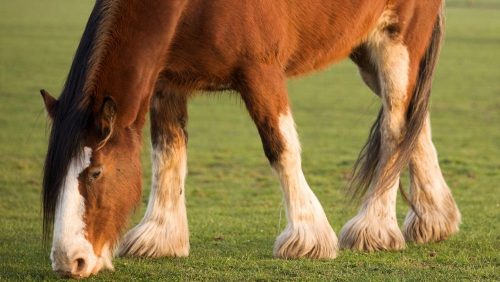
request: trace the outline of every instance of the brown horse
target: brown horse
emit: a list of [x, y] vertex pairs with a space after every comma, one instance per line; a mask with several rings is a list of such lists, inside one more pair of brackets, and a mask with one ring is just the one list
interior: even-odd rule
[[[311, 72], [348, 56], [356, 63], [365, 82], [382, 101], [381, 110], [354, 170], [354, 191], [365, 199], [358, 215], [346, 224], [340, 234], [340, 247], [361, 250], [392, 250], [405, 248], [405, 240], [420, 243], [441, 240], [458, 231], [460, 214], [441, 173], [431, 137], [428, 104], [433, 73], [443, 33], [442, 0], [357, 0], [351, 1], [329, 0], [245, 1], [223, 0], [158, 0], [142, 1], [98, 0], [89, 19], [59, 101], [42, 91], [47, 111], [53, 120], [45, 166], [43, 185], [44, 234], [47, 240], [53, 230], [51, 257], [53, 270], [63, 276], [85, 277], [112, 266], [111, 260], [117, 246], [119, 254], [151, 257], [188, 255], [189, 246], [185, 199], [187, 102], [195, 91], [235, 90], [239, 92], [258, 129], [267, 158], [280, 179], [286, 206], [288, 225], [275, 242], [274, 255], [280, 258], [335, 258], [338, 247], [337, 239], [318, 200], [308, 185], [301, 169], [300, 146], [287, 96], [286, 78]], [[142, 221], [118, 243], [120, 233], [141, 195], [141, 171], [139, 157], [145, 115], [150, 110], [153, 150], [153, 183], [147, 211]], [[396, 220], [395, 204], [400, 172], [408, 163], [411, 174], [410, 208], [402, 232]]]

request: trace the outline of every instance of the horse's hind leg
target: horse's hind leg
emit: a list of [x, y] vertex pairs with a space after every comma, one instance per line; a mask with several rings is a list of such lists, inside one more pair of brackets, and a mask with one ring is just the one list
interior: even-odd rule
[[337, 244], [337, 238], [328, 221], [320, 203], [308, 185], [301, 168], [300, 146], [294, 123], [287, 99], [285, 80], [284, 76], [280, 68], [266, 65], [249, 66], [242, 70], [237, 80], [238, 89], [252, 118], [256, 124], [263, 143], [265, 153], [272, 167], [279, 177], [285, 201], [288, 224], [282, 234], [277, 238], [274, 248], [274, 256], [281, 258], [297, 258], [301, 257], [316, 258], [336, 258]]
[[427, 117], [424, 127], [417, 141], [417, 145], [410, 159], [410, 172], [411, 186], [410, 184], [411, 201], [418, 214], [411, 210], [408, 213], [404, 225], [404, 233], [406, 240], [418, 243], [423, 243], [443, 240], [458, 231], [461, 218], [459, 211], [448, 187], [443, 177], [439, 165], [436, 150], [431, 139], [430, 117]]
[[[362, 171], [364, 175], [373, 174], [371, 181], [368, 185], [364, 202], [357, 216], [350, 220], [343, 228], [340, 234], [340, 248], [347, 248], [372, 251], [377, 250], [397, 250], [405, 247], [405, 241], [402, 233], [399, 228], [396, 216], [396, 199], [399, 183], [399, 171], [396, 172], [396, 176], [388, 179], [387, 175], [392, 174], [392, 165], [397, 157], [399, 145], [405, 132], [407, 108], [411, 97], [409, 89], [410, 77], [410, 64], [409, 53], [406, 46], [401, 42], [392, 38], [386, 32], [382, 26], [370, 36], [365, 47], [369, 53], [368, 58], [376, 68], [364, 68], [368, 71], [363, 78], [374, 91], [379, 91], [383, 104], [378, 123], [374, 128], [372, 139], [368, 146], [369, 154], [374, 154], [370, 151], [378, 151], [376, 159], [365, 160], [371, 163], [368, 171]], [[373, 69], [377, 72], [378, 83], [373, 83]], [[361, 72], [363, 77], [363, 68]]]
[[153, 175], [151, 192], [147, 209], [144, 217], [140, 223], [126, 234], [119, 249], [120, 255], [144, 256], [149, 257], [174, 256], [174, 257], [187, 256], [189, 252], [189, 239], [185, 200], [184, 182], [187, 170], [187, 155], [186, 150], [187, 136], [185, 129], [187, 118], [187, 96], [161, 89], [152, 97], [150, 113], [151, 121], [151, 139], [153, 147], [152, 159], [153, 163]]

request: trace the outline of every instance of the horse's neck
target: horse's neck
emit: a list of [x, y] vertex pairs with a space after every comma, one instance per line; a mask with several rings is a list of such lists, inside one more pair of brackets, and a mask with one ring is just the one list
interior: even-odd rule
[[162, 1], [158, 0], [144, 5], [137, 1], [131, 1], [130, 5], [123, 0], [118, 15], [109, 26], [113, 30], [103, 31], [112, 34], [112, 42], [107, 44], [109, 49], [102, 52], [103, 59], [100, 63], [99, 76], [96, 80], [98, 89], [95, 93], [102, 97], [111, 95], [117, 103], [119, 113], [117, 122], [125, 127], [132, 125], [140, 128], [144, 124], [145, 116], [157, 77], [163, 67], [170, 42], [183, 7], [181, 6], [171, 7], [170, 1]]

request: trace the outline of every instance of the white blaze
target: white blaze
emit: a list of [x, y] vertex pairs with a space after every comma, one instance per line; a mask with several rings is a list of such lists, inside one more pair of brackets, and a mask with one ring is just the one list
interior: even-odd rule
[[83, 218], [85, 211], [85, 202], [78, 188], [79, 184], [78, 177], [90, 164], [90, 158], [93, 151], [86, 146], [82, 157], [75, 157], [71, 162], [65, 179], [59, 200], [56, 206], [54, 228], [53, 241], [51, 253], [52, 267], [54, 271], [59, 271], [73, 273], [77, 271], [78, 265], [74, 261], [78, 259], [83, 259], [85, 263], [83, 269], [78, 270], [79, 273], [90, 273], [96, 264], [97, 260], [92, 246], [85, 236], [85, 224]]

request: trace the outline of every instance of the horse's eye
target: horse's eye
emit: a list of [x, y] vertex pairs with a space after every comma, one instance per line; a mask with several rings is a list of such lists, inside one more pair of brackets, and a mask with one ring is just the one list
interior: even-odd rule
[[89, 168], [88, 177], [89, 177], [89, 181], [92, 182], [98, 179], [102, 173], [102, 169], [103, 170], [101, 166], [97, 166], [99, 167], [95, 167]]

